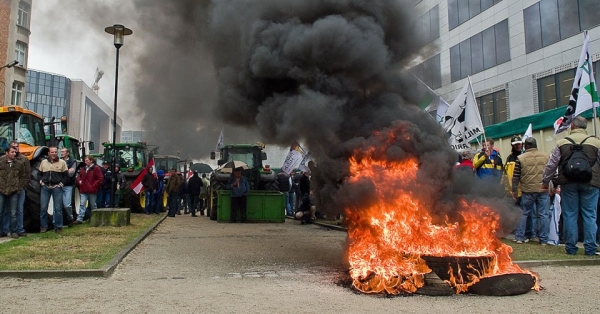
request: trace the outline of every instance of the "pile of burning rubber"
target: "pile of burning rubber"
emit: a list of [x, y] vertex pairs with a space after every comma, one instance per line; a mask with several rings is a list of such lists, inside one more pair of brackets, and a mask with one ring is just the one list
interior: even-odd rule
[[513, 295], [526, 293], [532, 289], [539, 290], [538, 279], [536, 275], [513, 264], [509, 255], [512, 251], [511, 247], [502, 243], [495, 234], [499, 227], [499, 215], [488, 207], [462, 199], [456, 203], [454, 222], [448, 217], [441, 223], [433, 218], [430, 198], [426, 193], [420, 193], [424, 188], [415, 183], [419, 168], [415, 159], [392, 162], [371, 159], [367, 153], [350, 160], [350, 176], [346, 184], [356, 184], [370, 191], [373, 199], [368, 202], [368, 208], [345, 208], [345, 218], [348, 228], [348, 241], [347, 256], [354, 288], [365, 293], [381, 293], [393, 295], [415, 293], [426, 288], [428, 279], [434, 274], [456, 293], [466, 292], [489, 295]]

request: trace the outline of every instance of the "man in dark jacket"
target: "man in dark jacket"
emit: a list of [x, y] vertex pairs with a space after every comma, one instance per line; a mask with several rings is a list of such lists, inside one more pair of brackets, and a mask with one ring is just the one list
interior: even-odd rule
[[29, 172], [26, 172], [25, 166], [23, 163], [16, 161], [16, 150], [14, 146], [9, 146], [6, 151], [6, 154], [0, 158], [0, 217], [4, 216], [4, 211], [7, 210], [10, 212], [10, 232], [12, 238], [19, 238], [19, 235], [17, 231], [17, 211], [19, 194], [22, 193], [22, 189], [24, 188], [29, 176]]
[[39, 167], [38, 178], [41, 186], [40, 197], [40, 232], [46, 232], [48, 227], [48, 209], [50, 197], [52, 197], [54, 207], [53, 210], [53, 219], [54, 229], [57, 234], [62, 232], [63, 221], [62, 206], [63, 202], [62, 189], [68, 177], [68, 169], [65, 161], [58, 158], [58, 147], [49, 147], [49, 157], [43, 160]]
[[232, 174], [229, 179], [226, 185], [226, 189], [231, 190], [231, 203], [230, 222], [235, 223], [237, 219], [237, 213], [240, 213], [241, 222], [243, 223], [247, 222], [246, 208], [247, 196], [250, 191], [250, 186], [248, 181], [246, 177], [242, 175], [243, 167], [239, 167], [234, 169]]
[[182, 183], [182, 179], [177, 173], [176, 169], [172, 168], [170, 171], [171, 174], [165, 188], [168, 194], [169, 198], [169, 208], [168, 217], [175, 217], [175, 214], [180, 212], [179, 207], [180, 202], [179, 199], [179, 190]]
[[201, 188], [203, 185], [202, 179], [199, 176], [197, 171], [194, 171], [193, 176], [189, 179], [188, 186], [188, 191], [190, 199], [190, 211], [192, 217], [196, 217], [196, 208], [199, 203], [199, 197]]
[[145, 194], [145, 214], [149, 214], [154, 212], [154, 192], [156, 184], [156, 179], [154, 176], [152, 167], [148, 166], [146, 169], [146, 173], [142, 180], [142, 184], [144, 188]]
[[[24, 187], [19, 195], [17, 207], [17, 234], [20, 236], [26, 236], [23, 221], [24, 210], [25, 194], [25, 189]], [[16, 148], [16, 155], [15, 160], [24, 164], [26, 169], [26, 173], [31, 174], [31, 169], [29, 160], [24, 155], [20, 154], [19, 149], [19, 145], [18, 141], [14, 140], [10, 142], [10, 146]], [[3, 228], [0, 235], [5, 236], [10, 233], [10, 212], [6, 209], [4, 216], [0, 216], [0, 221], [4, 220], [2, 224], [0, 224]], [[25, 187], [29, 184], [30, 179], [30, 175], [28, 175], [26, 180]]]

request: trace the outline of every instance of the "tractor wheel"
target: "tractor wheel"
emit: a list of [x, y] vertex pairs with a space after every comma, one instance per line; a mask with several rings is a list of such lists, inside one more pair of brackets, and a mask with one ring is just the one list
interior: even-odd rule
[[23, 216], [24, 214], [24, 229], [28, 232], [40, 232], [40, 211], [41, 207], [40, 202], [40, 194], [41, 188], [39, 181], [37, 177], [39, 170], [38, 171], [41, 161], [40, 157], [38, 159], [32, 162], [31, 167], [30, 181], [26, 188], [26, 193], [24, 211]]
[[140, 196], [133, 191], [130, 187], [134, 180], [127, 180], [125, 184], [126, 188], [123, 190], [123, 194], [122, 198], [121, 203], [124, 208], [130, 208], [132, 213], [142, 213], [143, 211], [140, 201]]

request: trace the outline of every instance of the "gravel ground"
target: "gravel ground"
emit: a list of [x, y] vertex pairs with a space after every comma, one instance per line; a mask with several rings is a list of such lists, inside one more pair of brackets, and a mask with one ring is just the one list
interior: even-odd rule
[[457, 295], [446, 297], [412, 296], [404, 297], [387, 297], [355, 293], [340, 283], [345, 280], [343, 257], [344, 232], [330, 230], [314, 225], [301, 226], [298, 222], [289, 220], [282, 224], [240, 224], [218, 223], [202, 217], [178, 216], [166, 220], [132, 252], [123, 261], [110, 278], [52, 279], [31, 279], [3, 278], [0, 282], [0, 307], [3, 313], [234, 313], [361, 313], [419, 312], [440, 313], [458, 312], [471, 313], [545, 313], [549, 312], [580, 313], [597, 312], [600, 306], [596, 300], [599, 290], [600, 266], [556, 267], [542, 267], [531, 269], [539, 274], [543, 290], [512, 297], [490, 297], [471, 295]]

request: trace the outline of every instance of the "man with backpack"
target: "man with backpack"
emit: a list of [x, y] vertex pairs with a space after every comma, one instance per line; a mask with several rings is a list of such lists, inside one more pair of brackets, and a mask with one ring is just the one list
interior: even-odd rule
[[516, 229], [515, 236], [517, 243], [524, 243], [526, 239], [525, 234], [528, 219], [533, 215], [539, 224], [539, 229], [538, 233], [540, 244], [547, 245], [549, 241], [548, 235], [550, 219], [549, 215], [550, 211], [550, 200], [548, 190], [542, 186], [542, 176], [549, 159], [549, 155], [538, 150], [535, 138], [530, 137], [525, 140], [525, 152], [517, 157], [514, 166], [511, 186], [513, 198], [517, 200], [519, 186], [522, 192], [520, 204], [523, 211], [522, 217]]
[[572, 255], [577, 253], [578, 224], [577, 223], [580, 212], [583, 220], [584, 250], [586, 255], [600, 255], [597, 251], [598, 247], [596, 240], [597, 227], [596, 222], [600, 183], [600, 149], [600, 140], [586, 133], [587, 120], [579, 116], [574, 118], [571, 124], [571, 134], [565, 138], [557, 141], [557, 145], [552, 151], [549, 162], [546, 166], [542, 180], [544, 189], [548, 189], [549, 181], [555, 177], [558, 169], [558, 175], [556, 182], [561, 188], [563, 223], [563, 229], [566, 253]]

